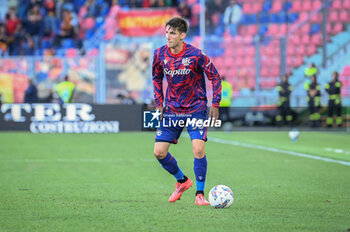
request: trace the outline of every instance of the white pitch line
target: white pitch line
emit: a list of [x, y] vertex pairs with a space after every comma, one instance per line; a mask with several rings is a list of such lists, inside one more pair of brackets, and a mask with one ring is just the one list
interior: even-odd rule
[[350, 166], [350, 162], [343, 161], [327, 158], [314, 155], [311, 155], [303, 153], [286, 150], [259, 145], [252, 144], [239, 142], [237, 141], [232, 141], [218, 138], [208, 137], [209, 141], [229, 145], [244, 147], [253, 149], [257, 149], [274, 152], [286, 154], [290, 155], [295, 156], [313, 159], [316, 160], [320, 160], [322, 161], [336, 163], [348, 166]]

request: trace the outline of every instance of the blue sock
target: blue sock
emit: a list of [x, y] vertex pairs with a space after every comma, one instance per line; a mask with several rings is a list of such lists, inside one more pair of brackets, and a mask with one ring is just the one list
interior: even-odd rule
[[196, 178], [197, 190], [198, 191], [204, 191], [206, 175], [207, 171], [207, 160], [205, 155], [204, 157], [200, 159], [194, 158], [194, 170]]
[[178, 167], [176, 159], [168, 152], [165, 158], [157, 160], [159, 161], [159, 162], [165, 170], [166, 170], [171, 174], [178, 180], [180, 180], [184, 178], [184, 175], [180, 168]]

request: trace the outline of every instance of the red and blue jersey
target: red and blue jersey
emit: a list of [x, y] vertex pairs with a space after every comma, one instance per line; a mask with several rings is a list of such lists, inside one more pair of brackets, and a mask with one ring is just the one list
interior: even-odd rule
[[179, 54], [172, 54], [167, 45], [160, 47], [154, 51], [153, 65], [152, 69], [153, 79], [153, 83], [156, 107], [162, 107], [164, 102], [163, 89], [163, 77], [166, 77], [168, 86], [166, 90], [165, 105], [172, 111], [176, 113], [190, 113], [206, 111], [207, 109], [207, 103], [205, 79], [204, 72], [213, 85], [213, 94], [212, 107], [218, 107], [221, 99], [221, 78], [216, 69], [208, 57], [199, 49], [189, 44], [184, 43], [184, 48]]

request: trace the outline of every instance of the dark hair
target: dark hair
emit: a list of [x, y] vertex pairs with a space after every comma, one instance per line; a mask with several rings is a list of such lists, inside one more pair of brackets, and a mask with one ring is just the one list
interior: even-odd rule
[[186, 20], [184, 18], [177, 16], [175, 16], [166, 22], [165, 26], [169, 26], [174, 29], [179, 31], [181, 33], [186, 33], [188, 28], [188, 24]]
[[335, 75], [336, 80], [338, 80], [339, 76], [339, 74], [336, 70], [335, 72], [334, 70], [333, 75]]

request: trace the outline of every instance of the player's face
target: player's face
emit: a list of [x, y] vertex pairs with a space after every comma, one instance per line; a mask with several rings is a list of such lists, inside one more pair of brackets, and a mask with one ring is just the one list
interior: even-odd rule
[[169, 26], [167, 26], [166, 29], [166, 35], [167, 43], [168, 47], [173, 49], [181, 45], [186, 34], [185, 33], [181, 33], [177, 30]]

